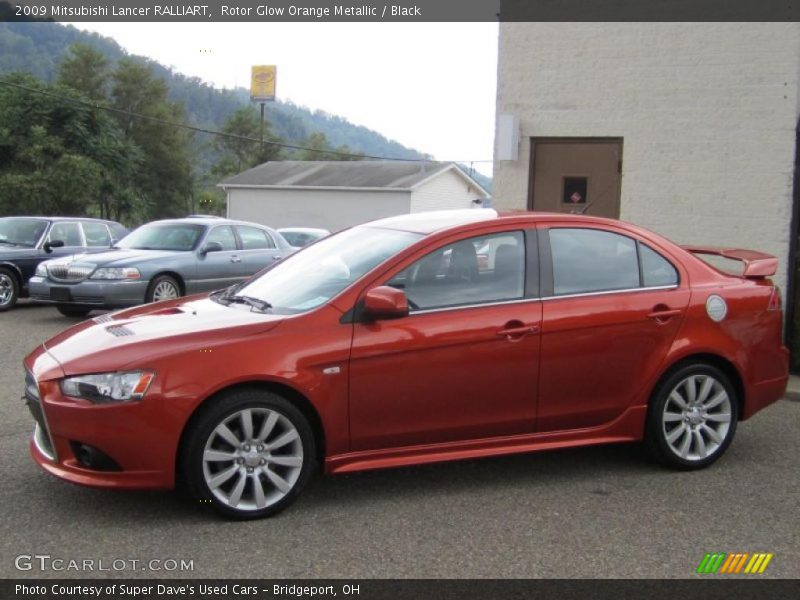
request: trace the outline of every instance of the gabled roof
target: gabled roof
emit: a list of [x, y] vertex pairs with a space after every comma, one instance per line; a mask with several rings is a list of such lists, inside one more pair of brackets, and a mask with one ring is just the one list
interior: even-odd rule
[[480, 195], [489, 196], [487, 192], [474, 180], [467, 175], [453, 163], [426, 161], [368, 161], [274, 161], [265, 163], [238, 174], [225, 180], [219, 185], [224, 188], [342, 189], [361, 190], [410, 191], [428, 180], [449, 170], [453, 170], [475, 188]]

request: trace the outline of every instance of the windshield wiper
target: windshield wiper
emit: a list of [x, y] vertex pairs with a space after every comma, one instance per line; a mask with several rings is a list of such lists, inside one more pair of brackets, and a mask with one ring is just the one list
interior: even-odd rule
[[235, 303], [246, 304], [256, 309], [261, 312], [267, 312], [273, 307], [269, 302], [250, 296], [241, 296], [236, 295], [223, 298], [229, 303]]
[[0, 244], [3, 244], [13, 246], [20, 246], [21, 244], [16, 243], [7, 241], [5, 240], [0, 240]]

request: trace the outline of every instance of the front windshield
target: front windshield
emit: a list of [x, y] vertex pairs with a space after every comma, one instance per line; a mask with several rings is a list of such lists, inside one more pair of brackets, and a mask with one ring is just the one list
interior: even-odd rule
[[286, 258], [261, 276], [236, 290], [235, 296], [255, 298], [271, 305], [273, 313], [292, 314], [308, 311], [326, 302], [381, 263], [421, 238], [421, 234], [371, 227], [356, 227], [322, 240]]
[[0, 244], [5, 245], [15, 245], [29, 247], [34, 247], [42, 236], [47, 226], [47, 221], [31, 219], [11, 218], [0, 218]]
[[187, 251], [193, 249], [202, 235], [205, 228], [201, 225], [181, 223], [154, 223], [141, 226], [123, 238], [115, 247], [127, 249], [142, 249], [176, 251]]

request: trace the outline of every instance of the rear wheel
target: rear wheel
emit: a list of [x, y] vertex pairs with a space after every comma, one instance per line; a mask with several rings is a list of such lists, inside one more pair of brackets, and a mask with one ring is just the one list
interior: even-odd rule
[[646, 442], [651, 454], [659, 461], [669, 466], [682, 469], [697, 469], [710, 465], [724, 453], [734, 437], [738, 418], [739, 400], [735, 389], [726, 375], [720, 370], [710, 365], [695, 363], [681, 368], [665, 380], [656, 391], [648, 415]]
[[17, 302], [19, 295], [19, 284], [15, 275], [9, 270], [4, 268], [0, 268], [0, 312], [11, 309]]
[[91, 312], [92, 308], [88, 307], [77, 306], [63, 305], [57, 305], [57, 310], [63, 315], [69, 317], [78, 317], [80, 318], [85, 317]]
[[301, 411], [280, 395], [258, 390], [238, 390], [223, 395], [202, 411], [186, 433], [182, 464], [183, 476], [195, 498], [200, 502], [207, 503], [224, 516], [240, 519], [250, 519], [270, 516], [282, 510], [294, 501], [316, 468], [315, 459], [316, 446], [311, 428]]
[[145, 303], [156, 302], [178, 298], [182, 295], [180, 285], [173, 277], [166, 275], [161, 275], [152, 280], [148, 288], [145, 298]]

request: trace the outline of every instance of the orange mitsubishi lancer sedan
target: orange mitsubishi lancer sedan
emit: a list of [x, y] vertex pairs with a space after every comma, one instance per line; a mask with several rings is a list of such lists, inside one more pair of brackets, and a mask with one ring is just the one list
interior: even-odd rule
[[[198, 498], [230, 518], [253, 518], [271, 515], [290, 505], [316, 470], [336, 473], [593, 444], [642, 440], [655, 459], [679, 470], [706, 467], [723, 455], [741, 422], [781, 397], [787, 384], [788, 352], [782, 344], [781, 295], [770, 280], [778, 264], [772, 256], [749, 250], [681, 246], [640, 227], [613, 220], [566, 214], [507, 213], [475, 209], [414, 214], [380, 220], [339, 232], [297, 252], [242, 283], [223, 290], [105, 314], [76, 325], [44, 343], [25, 359], [26, 399], [36, 423], [30, 447], [34, 459], [44, 470], [73, 483], [115, 489], [167, 489], [184, 482]], [[715, 255], [739, 265], [738, 271], [721, 271], [696, 255]]]

